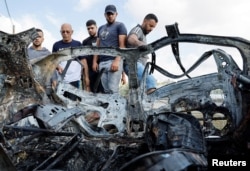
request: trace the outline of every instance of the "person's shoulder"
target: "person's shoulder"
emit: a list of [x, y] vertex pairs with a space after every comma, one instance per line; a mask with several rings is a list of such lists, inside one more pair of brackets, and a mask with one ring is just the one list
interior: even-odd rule
[[125, 26], [125, 24], [124, 23], [119, 21], [115, 21], [115, 23], [113, 24], [120, 26]]
[[47, 52], [50, 53], [51, 53], [46, 47], [42, 47], [42, 50]]
[[114, 24], [114, 26], [120, 29], [127, 30], [127, 29], [124, 23], [119, 21], [116, 21]]
[[124, 23], [117, 21], [114, 23], [114, 27], [119, 30], [119, 34], [124, 35], [128, 34], [127, 33], [127, 29]]
[[141, 28], [140, 24], [135, 25], [134, 28], [133, 26], [131, 30], [136, 29], [141, 29]]
[[119, 21], [115, 21], [116, 24], [125, 24], [123, 22]]
[[90, 36], [86, 38], [82, 41], [82, 45], [89, 45], [89, 41], [91, 41], [93, 37]]
[[72, 42], [76, 42], [79, 43], [80, 41], [73, 39], [72, 38]]
[[105, 24], [100, 26], [99, 26], [98, 30], [102, 30], [100, 29], [107, 27], [107, 24]]
[[30, 46], [27, 48], [27, 52], [30, 57], [31, 52], [32, 54], [34, 50], [35, 51], [33, 47], [31, 46]]
[[35, 49], [31, 46], [30, 46], [26, 49], [30, 50], [34, 50]]
[[81, 45], [81, 42], [77, 40], [72, 39], [72, 43], [73, 43], [77, 45]]
[[62, 40], [58, 40], [60, 41], [56, 41], [53, 45], [52, 48], [52, 52], [57, 52], [64, 44]]
[[89, 39], [91, 37], [86, 37], [88, 38], [83, 39], [82, 43], [83, 45], [86, 44], [86, 43]]
[[137, 33], [142, 32], [142, 29], [140, 25], [138, 24], [132, 28], [130, 32], [131, 33]]

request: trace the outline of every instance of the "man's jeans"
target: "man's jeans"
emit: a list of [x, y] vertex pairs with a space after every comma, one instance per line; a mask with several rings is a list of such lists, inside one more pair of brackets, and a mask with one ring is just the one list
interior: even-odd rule
[[104, 61], [100, 62], [99, 66], [99, 70], [103, 69], [103, 68], [105, 69], [101, 77], [102, 86], [103, 86], [105, 94], [106, 93], [111, 93], [109, 94], [115, 93], [119, 93], [119, 84], [120, 82], [123, 69], [123, 60], [120, 60], [119, 69], [118, 71], [114, 72], [110, 71], [111, 65], [113, 61], [114, 60], [107, 60], [109, 61]]
[[[147, 75], [146, 78], [146, 90], [153, 89], [151, 88], [156, 88], [157, 86], [155, 78], [154, 79], [153, 75]], [[137, 76], [140, 82], [141, 82], [143, 73], [145, 68], [145, 67], [142, 63], [138, 62], [137, 63]], [[128, 72], [129, 70], [127, 65], [125, 65], [124, 68], [125, 73], [128, 75]]]

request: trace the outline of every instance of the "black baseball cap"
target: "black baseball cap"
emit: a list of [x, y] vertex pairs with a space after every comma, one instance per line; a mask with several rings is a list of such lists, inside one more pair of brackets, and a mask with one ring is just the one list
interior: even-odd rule
[[107, 5], [105, 9], [105, 13], [109, 13], [107, 12], [113, 13], [113, 14], [117, 12], [116, 7], [113, 5]]

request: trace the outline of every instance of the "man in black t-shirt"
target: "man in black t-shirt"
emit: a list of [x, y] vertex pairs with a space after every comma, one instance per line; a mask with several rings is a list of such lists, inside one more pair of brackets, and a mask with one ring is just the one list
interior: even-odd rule
[[[101, 84], [101, 81], [97, 79], [98, 77], [98, 73], [94, 71], [93, 71], [92, 67], [93, 61], [93, 55], [89, 55], [85, 57], [87, 61], [89, 72], [90, 87], [90, 91], [96, 93], [94, 92], [103, 93], [103, 88]], [[95, 21], [91, 19], [86, 22], [87, 32], [88, 30], [89, 37], [83, 40], [82, 45], [85, 46], [96, 46], [97, 34], [97, 26]], [[96, 90], [95, 88], [96, 86]], [[96, 85], [97, 84], [99, 85]]]

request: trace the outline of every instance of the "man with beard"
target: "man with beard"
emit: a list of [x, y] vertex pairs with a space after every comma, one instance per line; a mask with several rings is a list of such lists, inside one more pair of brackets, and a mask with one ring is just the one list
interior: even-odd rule
[[[114, 47], [125, 48], [126, 44], [127, 30], [124, 24], [121, 22], [116, 21], [116, 18], [118, 14], [115, 6], [113, 5], [107, 5], [105, 9], [105, 11], [104, 15], [106, 19], [107, 23], [99, 27], [97, 37], [97, 46], [100, 47]], [[93, 60], [93, 64], [92, 66], [94, 71], [96, 72], [99, 70], [105, 69], [101, 77], [101, 79], [102, 85], [104, 89], [104, 93], [111, 94], [115, 93], [119, 93], [119, 85], [120, 81], [123, 71], [123, 60], [121, 56], [94, 55]], [[98, 58], [100, 62], [98, 66]], [[122, 80], [124, 80], [123, 77]]]
[[[142, 47], [146, 45], [147, 45], [146, 35], [148, 35], [156, 26], [158, 22], [158, 19], [156, 15], [151, 13], [145, 16], [143, 21], [141, 25], [139, 24], [132, 28], [128, 35], [127, 40], [127, 47], [129, 48], [133, 48], [141, 46]], [[148, 56], [143, 56], [139, 58], [137, 62], [137, 74], [139, 81], [141, 81], [143, 72], [145, 68], [146, 63], [149, 58]], [[146, 86], [147, 92], [145, 93], [149, 94], [154, 92], [156, 88], [156, 82], [155, 78], [151, 75], [147, 75], [146, 82]], [[128, 76], [128, 66], [125, 65], [124, 68], [125, 71]]]
[[51, 54], [51, 53], [47, 48], [43, 47], [42, 48], [42, 44], [44, 40], [44, 35], [42, 30], [37, 28], [36, 31], [38, 34], [38, 36], [33, 40], [32, 44], [33, 45], [29, 47], [27, 53], [28, 51], [28, 55], [30, 60], [35, 58], [43, 56], [47, 56]]
[[[46, 48], [42, 46], [42, 44], [44, 40], [44, 35], [42, 30], [38, 28], [35, 29], [38, 35], [33, 41], [31, 46], [29, 47], [28, 47], [27, 51], [29, 59], [30, 60], [40, 57], [45, 57], [51, 54], [51, 52]], [[19, 120], [18, 126], [32, 126], [39, 127], [37, 121], [33, 116], [28, 116], [30, 117], [25, 118], [20, 121]], [[31, 66], [34, 67], [34, 65]]]

